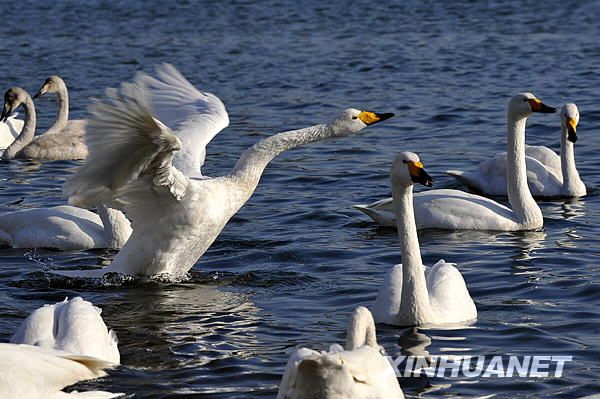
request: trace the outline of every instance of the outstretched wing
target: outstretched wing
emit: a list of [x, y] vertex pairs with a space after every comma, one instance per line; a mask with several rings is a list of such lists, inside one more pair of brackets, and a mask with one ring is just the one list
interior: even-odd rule
[[205, 148], [212, 138], [229, 124], [228, 114], [224, 105], [220, 99], [212, 94], [199, 91], [173, 66], [169, 64], [164, 64], [156, 69], [156, 78], [142, 73], [136, 77], [136, 83], [142, 87], [156, 117], [172, 130], [182, 143], [182, 150], [178, 152], [173, 161], [174, 166], [187, 176], [192, 177], [200, 177], [205, 158]]
[[98, 203], [111, 203], [118, 208], [125, 205], [121, 200], [129, 195], [131, 190], [135, 190], [138, 195], [153, 194], [149, 191], [164, 193], [178, 201], [185, 195], [189, 179], [172, 165], [173, 156], [181, 147], [181, 142], [168, 127], [152, 116], [143, 88], [136, 84], [123, 84], [120, 90], [107, 90], [107, 101], [92, 104], [86, 138], [89, 154], [85, 162], [63, 186], [63, 193], [70, 198], [71, 203], [79, 206], [90, 207]]

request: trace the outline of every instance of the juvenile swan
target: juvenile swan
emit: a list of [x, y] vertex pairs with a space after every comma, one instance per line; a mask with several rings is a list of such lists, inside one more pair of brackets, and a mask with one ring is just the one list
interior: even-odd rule
[[[560, 156], [546, 146], [526, 146], [525, 152], [526, 156], [527, 176], [528, 184], [533, 197], [575, 197], [587, 195], [586, 188], [577, 171], [574, 154], [574, 144], [577, 140], [577, 127], [579, 120], [579, 114], [577, 106], [572, 103], [566, 103], [560, 111], [561, 126], [560, 147]], [[471, 189], [490, 195], [507, 195], [507, 152], [497, 153], [494, 157], [480, 163], [477, 170], [464, 172], [452, 170], [446, 172]]]
[[413, 184], [418, 183], [428, 186], [432, 186], [432, 180], [426, 172], [417, 155], [410, 152], [403, 152], [396, 157], [391, 167], [391, 182], [393, 197], [393, 203], [401, 249], [402, 264], [395, 265], [385, 278], [378, 294], [373, 310], [375, 322], [404, 326], [414, 326], [430, 324], [460, 323], [476, 319], [477, 311], [460, 271], [453, 264], [440, 260], [431, 268], [425, 267], [422, 262], [413, 209]]
[[4, 159], [10, 159], [19, 158], [53, 160], [80, 159], [82, 154], [80, 148], [82, 141], [80, 137], [73, 133], [64, 131], [52, 132], [51, 131], [34, 137], [36, 126], [36, 113], [33, 101], [29, 95], [24, 89], [17, 87], [13, 87], [6, 91], [4, 98], [4, 105], [0, 121], [5, 122], [18, 107], [22, 105], [25, 110], [25, 121], [22, 129], [18, 137], [6, 149], [1, 157]]
[[[64, 195], [69, 196], [72, 204], [85, 206], [97, 203], [108, 203], [124, 209], [132, 221], [133, 233], [109, 266], [101, 270], [58, 272], [68, 276], [98, 277], [110, 271], [137, 276], [169, 275], [176, 278], [185, 275], [213, 242], [231, 217], [241, 208], [253, 193], [265, 168], [271, 160], [284, 151], [309, 143], [329, 138], [347, 136], [357, 133], [366, 127], [393, 116], [349, 109], [328, 123], [278, 134], [260, 141], [244, 152], [230, 174], [215, 178], [192, 179], [190, 175], [198, 176], [200, 171], [184, 157], [178, 161], [185, 173], [175, 166], [178, 152], [189, 153], [184, 144], [189, 140], [177, 138], [182, 130], [195, 131], [203, 138], [211, 136], [215, 128], [220, 130], [226, 120], [225, 106], [215, 96], [199, 92], [173, 68], [169, 66], [158, 79], [140, 76], [135, 83], [123, 85], [119, 92], [109, 90], [107, 102], [96, 104], [92, 107], [86, 137], [90, 152], [86, 161], [64, 186]], [[169, 117], [162, 121], [153, 116], [153, 111]]]
[[331, 345], [329, 352], [320, 352], [306, 348], [300, 348], [292, 354], [287, 364], [276, 399], [402, 399], [404, 396], [389, 362], [381, 353], [376, 341], [376, 332], [372, 315], [366, 308], [361, 306], [355, 309], [348, 325], [345, 349], [336, 344]]
[[132, 230], [129, 222], [122, 212], [101, 205], [97, 205], [98, 214], [81, 208], [68, 205], [56, 206], [57, 207], [24, 209], [0, 215], [0, 246], [6, 246], [16, 248], [51, 248], [61, 250], [76, 250], [96, 248], [120, 249], [131, 235]]
[[[528, 188], [525, 158], [525, 126], [527, 118], [534, 112], [545, 113], [553, 113], [557, 110], [545, 105], [531, 93], [521, 93], [513, 96], [508, 105], [507, 120], [507, 161], [508, 195], [512, 210], [490, 199], [457, 190], [445, 189], [425, 191], [414, 195], [414, 206], [417, 229], [433, 228], [451, 230], [481, 230], [504, 231], [537, 230], [543, 226], [543, 218], [540, 208], [534, 200]], [[368, 205], [360, 205], [354, 206], [381, 224], [395, 225], [391, 198]]]

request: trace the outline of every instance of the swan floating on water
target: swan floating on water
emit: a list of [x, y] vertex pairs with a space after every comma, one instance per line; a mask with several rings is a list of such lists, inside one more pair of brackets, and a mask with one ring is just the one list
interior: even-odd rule
[[2, 113], [0, 117], [0, 122], [6, 122], [11, 115], [21, 104], [25, 110], [25, 120], [21, 131], [17, 138], [8, 146], [2, 155], [2, 159], [11, 159], [18, 158], [52, 160], [80, 159], [85, 157], [81, 150], [82, 138], [76, 134], [70, 131], [50, 131], [35, 137], [36, 121], [36, 113], [34, 104], [32, 99], [24, 89], [18, 87], [14, 87], [7, 90], [4, 97], [4, 105]]
[[49, 248], [61, 250], [78, 250], [96, 248], [105, 248], [120, 249], [128, 239], [132, 231], [129, 221], [121, 211], [101, 205], [97, 205], [98, 214], [78, 207], [66, 205], [46, 208], [40, 208], [24, 209], [0, 215], [0, 246], [6, 246], [16, 248]]
[[440, 260], [431, 269], [423, 266], [419, 245], [413, 207], [413, 186], [415, 182], [428, 186], [432, 186], [432, 180], [426, 172], [417, 155], [410, 152], [403, 152], [396, 157], [391, 167], [391, 182], [393, 197], [393, 205], [396, 218], [403, 264], [395, 265], [384, 279], [373, 308], [375, 322], [404, 326], [411, 326], [431, 324], [461, 323], [476, 319], [477, 311], [460, 271], [451, 263]]
[[2, 151], [8, 147], [18, 136], [22, 130], [24, 123], [24, 121], [20, 119], [16, 119], [16, 114], [11, 115], [4, 123], [0, 123], [0, 151]]
[[380, 348], [377, 344], [375, 326], [372, 315], [366, 308], [361, 306], [355, 309], [348, 325], [345, 350], [338, 344], [331, 345], [329, 352], [321, 352], [305, 348], [298, 349], [291, 356], [287, 364], [278, 392], [277, 399], [315, 399], [328, 398], [377, 399], [400, 399], [404, 397], [393, 369], [388, 361], [381, 353]]
[[[105, 203], [125, 210], [132, 223], [133, 233], [108, 267], [96, 270], [54, 271], [59, 274], [80, 277], [100, 277], [109, 271], [136, 276], [151, 276], [160, 275], [178, 278], [184, 276], [210, 246], [229, 220], [245, 203], [254, 191], [266, 166], [278, 155], [287, 150], [316, 141], [355, 134], [368, 126], [389, 118], [394, 115], [348, 109], [328, 123], [277, 134], [260, 141], [244, 152], [229, 175], [213, 178], [190, 178], [200, 175], [199, 165], [189, 160], [192, 150], [183, 149], [184, 143], [194, 141], [191, 132], [197, 131], [199, 136], [196, 141], [204, 145], [229, 121], [223, 103], [215, 96], [198, 91], [173, 66], [165, 65], [158, 69], [158, 79], [140, 75], [134, 84], [124, 84], [119, 92], [107, 91], [108, 101], [92, 105], [86, 138], [90, 153], [86, 161], [63, 186], [64, 193], [74, 205], [88, 206], [97, 203]], [[179, 138], [180, 131], [190, 137]], [[177, 159], [178, 151], [185, 155]], [[161, 121], [155, 115], [163, 115]], [[175, 164], [181, 165], [181, 171]]]
[[[537, 230], [543, 227], [543, 217], [540, 209], [529, 191], [525, 159], [525, 126], [527, 118], [534, 112], [545, 113], [554, 113], [556, 109], [545, 105], [531, 93], [521, 93], [512, 97], [508, 105], [507, 120], [507, 156], [508, 196], [512, 209], [488, 198], [456, 190], [447, 189], [431, 190], [415, 194], [413, 199], [417, 229], [433, 228], [451, 230], [480, 230], [503, 231]], [[388, 226], [396, 226], [392, 200], [389, 198], [369, 205], [358, 205], [354, 206], [378, 222]]]
[[11, 339], [11, 343], [0, 343], [0, 397], [5, 398], [57, 399], [64, 398], [113, 398], [124, 394], [99, 391], [65, 393], [61, 389], [81, 381], [98, 378], [107, 375], [103, 370], [119, 364], [120, 360], [116, 336], [113, 331], [108, 330], [100, 315], [100, 309], [79, 297], [52, 305], [47, 305], [35, 311], [23, 321]]
[[[577, 106], [572, 103], [566, 103], [560, 111], [561, 126], [560, 149], [560, 156], [546, 146], [529, 146], [525, 148], [528, 184], [533, 197], [575, 197], [587, 195], [586, 188], [577, 171], [574, 154], [574, 144], [577, 140], [577, 126], [579, 122], [579, 114]], [[492, 158], [480, 163], [476, 171], [464, 171], [450, 170], [445, 173], [456, 178], [460, 182], [469, 188], [490, 195], [507, 195], [507, 152], [497, 154]]]

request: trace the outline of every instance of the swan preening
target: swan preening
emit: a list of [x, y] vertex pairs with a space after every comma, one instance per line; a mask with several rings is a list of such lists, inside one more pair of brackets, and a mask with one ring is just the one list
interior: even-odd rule
[[291, 356], [287, 364], [278, 392], [277, 399], [319, 399], [323, 398], [334, 399], [400, 399], [404, 397], [393, 369], [388, 361], [381, 353], [376, 340], [376, 331], [372, 315], [366, 308], [361, 306], [355, 309], [348, 324], [345, 349], [336, 344], [330, 346], [330, 350], [321, 352], [305, 348], [298, 349]]
[[5, 123], [13, 112], [21, 105], [25, 108], [25, 119], [20, 134], [6, 149], [3, 154], [3, 159], [25, 158], [30, 159], [61, 160], [86, 158], [87, 149], [84, 143], [85, 121], [68, 121], [68, 97], [65, 84], [58, 76], [48, 78], [36, 96], [49, 92], [57, 92], [59, 100], [59, 111], [55, 123], [44, 133], [35, 137], [36, 123], [36, 110], [32, 99], [24, 89], [18, 87], [14, 87], [7, 90], [4, 97], [4, 106], [0, 120]]
[[[537, 230], [543, 227], [543, 217], [540, 209], [528, 189], [525, 156], [525, 126], [527, 118], [534, 112], [545, 113], [553, 113], [557, 110], [545, 105], [531, 93], [521, 93], [512, 97], [508, 105], [507, 120], [507, 164], [508, 196], [512, 209], [490, 199], [456, 190], [445, 189], [425, 191], [414, 195], [414, 207], [417, 229], [432, 228], [454, 230], [485, 230], [506, 231]], [[369, 205], [355, 206], [377, 221], [381, 220], [390, 226], [393, 216], [391, 198]]]
[[80, 393], [76, 392], [66, 393], [62, 389], [77, 382], [101, 377], [107, 374], [104, 370], [119, 364], [120, 360], [116, 336], [112, 330], [108, 330], [100, 315], [100, 309], [78, 297], [52, 305], [47, 305], [35, 311], [23, 321], [11, 339], [11, 343], [0, 345], [0, 397], [52, 399], [67, 398], [111, 398], [123, 395], [99, 391]]
[[[241, 208], [253, 193], [265, 168], [276, 156], [289, 149], [328, 138], [348, 136], [359, 132], [367, 126], [389, 118], [394, 115], [348, 109], [328, 123], [277, 134], [260, 141], [243, 153], [230, 174], [215, 178], [193, 179], [200, 175], [198, 160], [190, 160], [194, 151], [203, 153], [203, 146], [229, 122], [224, 105], [216, 96], [198, 91], [173, 66], [165, 65], [157, 70], [157, 79], [140, 74], [134, 83], [123, 85], [120, 91], [107, 91], [107, 101], [92, 105], [86, 136], [89, 152], [87, 160], [64, 185], [64, 192], [72, 204], [87, 206], [102, 202], [125, 210], [132, 223], [133, 233], [108, 267], [96, 270], [56, 272], [67, 276], [100, 277], [108, 271], [137, 276], [167, 275], [173, 277], [183, 276], [206, 251], [232, 216]], [[198, 147], [193, 149], [183, 148], [189, 145]]]
[[477, 311], [460, 271], [453, 264], [440, 260], [431, 268], [424, 267], [421, 257], [413, 207], [413, 183], [419, 183], [430, 187], [432, 181], [416, 154], [404, 151], [396, 157], [391, 167], [391, 182], [393, 197], [393, 205], [401, 248], [402, 264], [394, 266], [384, 279], [373, 308], [374, 319], [379, 323], [406, 326], [433, 324], [460, 323], [476, 319]]
[[[560, 145], [560, 156], [546, 146], [526, 146], [525, 150], [527, 171], [527, 178], [530, 191], [534, 197], [574, 197], [587, 195], [586, 188], [580, 177], [576, 167], [574, 153], [574, 144], [577, 140], [577, 126], [579, 122], [579, 112], [577, 106], [572, 103], [566, 103], [560, 111], [561, 128]], [[446, 172], [471, 189], [490, 195], [507, 195], [507, 152], [497, 154], [492, 158], [480, 163], [476, 171], [448, 171]]]
[[132, 231], [129, 220], [118, 210], [105, 207], [104, 205], [97, 205], [98, 214], [81, 208], [67, 205], [53, 207], [24, 209], [0, 215], [0, 246], [6, 246], [16, 248], [49, 248], [61, 250], [76, 250], [96, 248], [105, 248], [120, 249], [128, 239]]

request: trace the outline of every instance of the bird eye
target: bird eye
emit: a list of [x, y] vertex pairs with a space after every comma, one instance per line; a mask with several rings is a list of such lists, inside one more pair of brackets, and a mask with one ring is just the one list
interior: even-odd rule
[[407, 164], [407, 161], [405, 160], [402, 161], [404, 162], [402, 163]]
[[357, 116], [352, 116], [352, 119], [356, 119], [359, 117]]
[[523, 102], [527, 102], [528, 100], [529, 99], [525, 98], [524, 97]]

